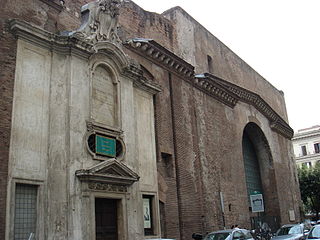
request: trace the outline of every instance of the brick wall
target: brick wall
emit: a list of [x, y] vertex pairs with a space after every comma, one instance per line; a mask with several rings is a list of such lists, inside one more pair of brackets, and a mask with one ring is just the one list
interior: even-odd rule
[[[225, 207], [225, 219], [226, 227], [237, 224], [243, 227], [250, 227], [250, 217], [257, 214], [250, 213], [245, 180], [245, 173], [242, 152], [242, 137], [244, 128], [250, 119], [259, 114], [258, 124], [268, 136], [269, 145], [275, 147], [279, 143], [278, 138], [284, 140], [283, 145], [290, 142], [271, 130], [268, 121], [253, 107], [244, 103], [238, 103], [236, 107], [232, 109], [218, 101], [200, 92], [185, 81], [172, 74], [171, 84], [168, 88], [167, 77], [158, 73], [166, 71], [159, 66], [152, 65], [145, 59], [136, 56], [128, 51], [130, 55], [144, 65], [155, 77], [163, 87], [163, 91], [156, 98], [156, 121], [159, 181], [160, 196], [165, 199], [169, 194], [169, 187], [176, 188], [178, 201], [172, 200], [173, 214], [166, 208], [165, 217], [168, 221], [176, 218], [176, 211], [179, 211], [180, 239], [190, 239], [192, 232], [204, 232], [223, 228], [223, 222], [219, 192], [223, 192]], [[178, 41], [175, 27], [184, 27], [185, 22], [181, 21], [179, 26], [175, 18], [171, 23], [161, 15], [146, 12], [130, 1], [123, 8], [120, 16], [121, 32], [123, 39], [137, 37], [152, 38], [170, 50], [177, 53], [181, 46], [190, 54], [195, 50], [196, 69], [206, 70], [207, 66], [206, 58], [210, 49], [213, 59], [220, 58], [214, 64], [215, 73], [230, 81], [262, 94], [262, 95], [283, 117], [287, 116], [283, 107], [278, 108], [274, 103], [274, 99], [283, 100], [281, 94], [252, 69], [246, 65], [243, 61], [220, 42], [197, 25], [193, 23], [195, 30], [194, 38], [186, 38], [191, 40], [190, 47], [196, 42], [197, 49], [188, 49], [183, 34]], [[288, 147], [284, 146], [281, 155], [277, 152], [276, 148], [272, 149], [274, 156], [270, 161], [277, 162], [280, 157], [287, 166], [281, 164], [281, 170], [277, 171], [277, 164], [264, 170], [266, 191], [269, 214], [275, 215], [279, 214], [279, 199], [271, 195], [280, 194], [285, 189], [290, 192], [290, 186], [295, 183], [291, 178], [291, 171], [288, 165]], [[287, 210], [295, 207], [289, 197], [300, 198], [294, 193], [282, 197], [286, 203], [281, 206], [281, 217], [286, 220]], [[166, 176], [168, 167], [166, 161], [162, 159], [161, 153], [172, 154], [172, 158], [175, 177], [170, 179]], [[230, 58], [238, 65], [224, 63]], [[256, 89], [256, 78], [261, 84], [261, 89]], [[178, 238], [174, 232], [166, 237]], [[286, 182], [291, 182], [286, 186], [280, 186]], [[276, 184], [281, 191], [276, 192]], [[166, 228], [171, 227], [169, 221]], [[218, 50], [223, 45], [223, 51]], [[171, 30], [167, 33], [168, 25]], [[276, 200], [271, 204], [271, 199]]]
[[156, 132], [157, 154], [157, 162], [159, 185], [159, 194], [160, 198], [164, 203], [165, 219], [161, 219], [165, 222], [162, 232], [162, 237], [180, 239], [180, 232], [178, 203], [176, 177], [175, 154], [173, 139], [172, 114], [170, 94], [170, 75], [164, 70], [163, 76], [159, 76], [155, 79], [161, 84], [163, 91], [155, 96], [155, 120]]
[[203, 232], [204, 222], [202, 182], [201, 177], [197, 130], [195, 118], [195, 105], [193, 97], [194, 89], [187, 83], [178, 78], [173, 75], [171, 83], [171, 90], [173, 110], [174, 134], [176, 166], [179, 210], [180, 218], [180, 225], [181, 239], [190, 239], [193, 232]]
[[11, 122], [11, 118], [13, 94], [14, 77], [15, 67], [16, 43], [13, 37], [8, 33], [8, 29], [5, 21], [1, 18], [0, 23], [0, 84], [1, 82], [0, 91], [0, 194], [0, 239], [4, 239], [5, 229], [6, 199], [8, 170], [9, 148], [10, 140]]
[[119, 29], [119, 35], [121, 39], [125, 40], [127, 39], [140, 37], [143, 38], [149, 38], [153, 39], [166, 48], [172, 51], [176, 45], [175, 29], [173, 27], [172, 22], [160, 15], [161, 14], [147, 12], [133, 2], [129, 2], [125, 2], [120, 10], [119, 25], [121, 26]]

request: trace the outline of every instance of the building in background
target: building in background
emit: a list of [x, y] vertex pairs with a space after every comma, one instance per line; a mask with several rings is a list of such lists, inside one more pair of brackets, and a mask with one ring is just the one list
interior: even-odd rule
[[295, 165], [291, 156], [293, 131], [288, 124], [283, 92], [275, 88], [180, 7], [175, 7], [161, 14], [146, 12], [132, 1], [100, 0], [84, 5], [87, 0], [24, 0], [4, 0], [2, 6], [0, 37], [1, 118], [0, 193], [0, 238], [8, 240], [34, 238], [39, 239], [141, 240], [161, 237], [182, 240], [190, 239], [193, 232], [205, 232], [236, 225], [249, 228], [256, 219], [268, 221], [275, 228], [281, 224], [300, 221], [300, 197]]
[[292, 142], [294, 150], [295, 157], [297, 165], [301, 167], [303, 165], [304, 165], [310, 168], [310, 167], [315, 166], [316, 163], [320, 163], [320, 126], [318, 125], [312, 127], [299, 130], [294, 135]]

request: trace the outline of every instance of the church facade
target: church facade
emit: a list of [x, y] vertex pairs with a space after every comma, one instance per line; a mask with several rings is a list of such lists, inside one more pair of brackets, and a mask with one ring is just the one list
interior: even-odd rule
[[161, 14], [146, 12], [132, 1], [102, 0], [89, 2], [85, 1], [28, 0], [19, 5], [17, 1], [4, 1], [4, 13], [1, 18], [1, 58], [0, 75], [2, 79], [1, 112], [1, 156], [0, 238], [5, 239], [101, 239], [123, 240], [165, 238], [185, 240], [190, 239], [193, 232], [203, 233], [236, 225], [250, 229], [259, 219], [267, 222], [275, 228], [281, 224], [300, 222], [300, 196], [291, 142], [293, 131], [288, 124], [283, 92], [276, 89], [180, 7], [173, 8]]

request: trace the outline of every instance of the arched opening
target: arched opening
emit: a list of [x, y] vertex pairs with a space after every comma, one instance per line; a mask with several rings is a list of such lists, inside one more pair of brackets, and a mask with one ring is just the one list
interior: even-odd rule
[[[263, 132], [257, 124], [250, 122], [245, 127], [243, 132], [242, 145], [244, 166], [248, 199], [248, 203], [250, 207], [250, 215], [253, 220], [259, 216], [260, 220], [268, 223], [271, 228], [276, 228], [279, 221], [280, 212], [275, 175], [272, 156], [269, 144]], [[264, 212], [257, 213], [252, 211], [250, 204], [250, 195], [256, 194], [261, 193], [263, 197], [264, 205]]]
[[246, 130], [245, 130], [243, 134], [242, 144], [243, 152], [243, 157], [245, 169], [246, 184], [247, 190], [248, 200], [250, 199], [250, 195], [252, 195], [256, 193], [260, 193], [263, 194], [262, 182], [261, 180], [260, 169], [257, 152], [252, 141], [249, 136], [249, 135]]

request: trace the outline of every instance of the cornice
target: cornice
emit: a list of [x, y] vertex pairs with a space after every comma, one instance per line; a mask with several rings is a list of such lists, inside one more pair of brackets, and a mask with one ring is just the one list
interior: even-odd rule
[[[110, 48], [110, 46], [115, 46], [111, 49], [116, 52], [119, 47], [112, 42], [107, 40], [94, 43], [89, 42], [85, 39], [78, 38], [78, 36], [69, 32], [67, 35], [58, 35], [44, 30], [27, 22], [14, 19], [9, 22], [11, 32], [19, 39], [22, 39], [26, 41], [36, 45], [53, 51], [62, 54], [70, 54], [75, 55], [82, 58], [87, 59], [93, 54], [104, 50], [103, 48], [107, 46]], [[122, 71], [122, 74], [127, 77], [133, 80], [135, 86], [140, 88], [152, 94], [155, 94], [161, 91], [161, 87], [156, 83], [149, 80], [143, 77], [141, 69], [140, 69], [130, 62]]]
[[320, 160], [320, 153], [316, 153], [314, 154], [308, 154], [304, 156], [299, 156], [297, 157], [296, 155], [295, 160], [297, 161], [312, 160]]
[[136, 87], [141, 89], [154, 95], [155, 94], [162, 91], [161, 86], [157, 83], [156, 82], [151, 80], [144, 77], [141, 69], [137, 67], [133, 64], [130, 65], [124, 69], [123, 74], [125, 76], [133, 80], [133, 85]]
[[187, 79], [192, 79], [194, 76], [194, 67], [176, 55], [159, 44], [151, 39], [135, 38], [127, 40], [124, 44], [126, 47], [143, 56], [146, 57], [152, 61], [155, 62], [164, 67]]
[[313, 138], [319, 136], [320, 138], [320, 130], [313, 130], [315, 131], [311, 131], [303, 133], [296, 133], [293, 138], [292, 140], [294, 141], [295, 140], [305, 139], [308, 138]]
[[198, 75], [196, 75], [193, 81], [193, 85], [200, 90], [211, 96], [221, 102], [232, 108], [234, 108], [237, 103], [239, 99], [238, 96], [231, 92], [221, 84], [209, 78], [202, 74]]
[[274, 131], [289, 139], [291, 139], [293, 135], [293, 130], [269, 105], [257, 94], [246, 89], [240, 87], [217, 77], [208, 73], [197, 75], [194, 76], [194, 67], [180, 58], [151, 39], [134, 38], [126, 41], [125, 46], [143, 56], [165, 67], [165, 68], [178, 74], [185, 80], [189, 81], [193, 86], [221, 102], [232, 108], [234, 108], [238, 101], [244, 102], [253, 106], [269, 120], [270, 128]]
[[135, 38], [126, 41], [124, 44], [127, 48], [152, 61], [162, 66], [172, 72], [174, 72], [182, 77], [182, 79], [186, 80], [190, 83], [195, 87], [232, 108], [235, 106], [238, 100], [238, 97], [226, 89], [220, 84], [209, 79], [199, 77], [195, 79], [194, 72], [194, 66], [188, 63], [170, 51], [163, 47], [155, 41], [151, 39]]
[[39, 0], [41, 1], [52, 7], [58, 11], [61, 12], [63, 9], [63, 5], [60, 5], [54, 1], [50, 0]]
[[196, 78], [201, 79], [206, 83], [201, 84], [205, 86], [213, 82], [220, 85], [226, 91], [236, 99], [240, 101], [244, 102], [253, 106], [269, 120], [270, 126], [272, 130], [276, 132], [289, 139], [292, 139], [294, 131], [266, 102], [257, 94], [248, 90], [226, 81], [208, 73], [201, 75], [197, 75]]
[[88, 58], [92, 54], [95, 52], [93, 45], [85, 42], [73, 36], [63, 35], [58, 35], [44, 30], [37, 26], [28, 23], [24, 21], [14, 19], [10, 20], [9, 24], [11, 32], [19, 39], [22, 39], [26, 41], [49, 49], [63, 54], [70, 54], [70, 53], [78, 55], [80, 57]]

